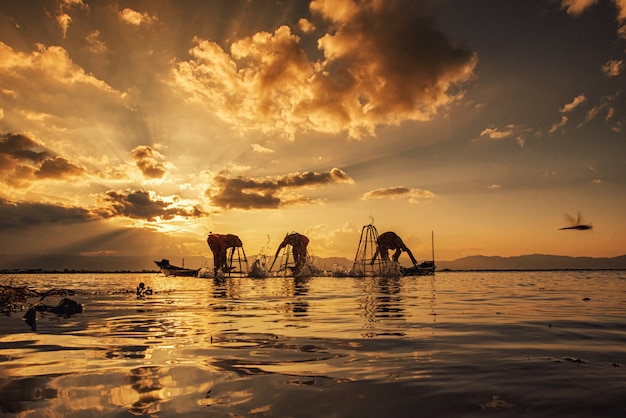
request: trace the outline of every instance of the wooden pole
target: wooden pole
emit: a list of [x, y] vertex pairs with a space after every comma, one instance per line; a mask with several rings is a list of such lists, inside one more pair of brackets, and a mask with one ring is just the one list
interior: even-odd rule
[[431, 244], [432, 254], [432, 258], [433, 266], [435, 261], [434, 244], [434, 231], [431, 230]]

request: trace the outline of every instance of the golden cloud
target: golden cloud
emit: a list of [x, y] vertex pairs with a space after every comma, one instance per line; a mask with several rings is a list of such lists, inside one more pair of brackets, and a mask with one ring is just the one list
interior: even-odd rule
[[411, 203], [417, 203], [421, 201], [433, 199], [437, 197], [433, 192], [428, 190], [408, 188], [403, 186], [397, 186], [393, 187], [375, 189], [367, 192], [362, 196], [362, 200], [385, 199], [385, 198], [398, 199], [406, 199]]
[[597, 3], [597, 0], [562, 0], [561, 4], [561, 8], [565, 10], [569, 14], [574, 15], [578, 15], [582, 13], [586, 9], [596, 3]]
[[146, 13], [141, 13], [129, 8], [126, 8], [119, 12], [119, 17], [126, 23], [136, 26], [153, 24], [157, 19], [157, 18]]
[[110, 190], [100, 197], [101, 203], [100, 207], [93, 212], [103, 218], [120, 217], [124, 217], [149, 221], [164, 220], [169, 220], [173, 219], [177, 216], [185, 218], [192, 218], [201, 217], [207, 214], [198, 206], [184, 202], [177, 196], [171, 196], [167, 198], [158, 197], [153, 193], [142, 190], [121, 192]]
[[54, 179], [61, 180], [84, 174], [86, 170], [82, 167], [69, 161], [65, 158], [57, 155], [36, 141], [22, 134], [7, 133], [0, 135], [0, 183], [13, 187], [24, 187], [37, 179]]
[[552, 125], [548, 131], [549, 135], [556, 132], [562, 128], [566, 126], [569, 120], [567, 116], [562, 116], [560, 121], [559, 122]]
[[[566, 11], [566, 13], [576, 16], [580, 15], [586, 10], [598, 2], [598, 0], [561, 0], [561, 9]], [[611, 0], [617, 10], [617, 20], [619, 27], [617, 31], [618, 38], [626, 39], [626, 0]]]
[[621, 74], [624, 68], [623, 60], [610, 60], [602, 65], [602, 70], [605, 75], [609, 77], [615, 77]]
[[586, 96], [583, 94], [581, 94], [576, 97], [569, 103], [565, 105], [560, 109], [558, 110], [562, 113], [567, 113], [572, 111], [587, 100]]
[[0, 62], [0, 84], [11, 87], [0, 94], [0, 107], [9, 106], [12, 111], [4, 116], [7, 126], [20, 126], [22, 130], [48, 135], [54, 140], [67, 136], [67, 132], [59, 133], [59, 137], [55, 138], [53, 132], [72, 128], [85, 129], [84, 119], [91, 120], [94, 125], [105, 124], [116, 117], [117, 109], [124, 109], [125, 103], [123, 94], [113, 88], [105, 82], [88, 73], [70, 59], [68, 52], [62, 47], [37, 44], [35, 50], [29, 53], [19, 52], [0, 41], [0, 54], [3, 58]]
[[252, 144], [251, 146], [254, 152], [263, 153], [274, 153], [275, 151], [271, 149], [255, 143], [256, 144]]
[[513, 138], [519, 147], [524, 147], [527, 141], [532, 138], [536, 138], [541, 136], [541, 131], [520, 125], [510, 124], [503, 129], [493, 126], [486, 128], [480, 133], [479, 137], [472, 140], [472, 142], [477, 142], [485, 138], [493, 140], [501, 140], [511, 138]]
[[477, 62], [476, 54], [454, 44], [436, 28], [432, 20], [409, 1], [362, 1], [357, 3], [352, 0], [332, 1], [323, 0], [310, 3], [313, 15], [331, 26], [333, 30], [318, 39], [318, 46], [325, 58], [317, 61], [310, 60], [298, 37], [285, 25], [272, 32], [261, 32], [233, 43], [229, 53], [209, 40], [195, 39], [196, 45], [190, 50], [191, 60], [179, 62], [173, 70], [174, 83], [225, 121], [236, 123], [244, 128], [275, 134], [292, 139], [298, 131], [315, 131], [329, 133], [347, 132], [350, 137], [357, 138], [375, 134], [376, 125], [400, 123], [407, 120], [429, 120], [441, 108], [450, 104], [462, 94], [456, 87], [470, 79]]
[[131, 158], [142, 173], [145, 178], [150, 179], [157, 179], [161, 178], [165, 175], [166, 171], [165, 167], [163, 163], [164, 158], [162, 154], [148, 146], [139, 146], [130, 151]]
[[58, 14], [55, 18], [62, 32], [63, 38], [66, 38], [67, 32], [72, 21], [71, 16], [64, 11], [69, 10], [74, 8], [83, 9], [88, 9], [88, 6], [83, 3], [82, 0], [60, 0], [59, 3]]

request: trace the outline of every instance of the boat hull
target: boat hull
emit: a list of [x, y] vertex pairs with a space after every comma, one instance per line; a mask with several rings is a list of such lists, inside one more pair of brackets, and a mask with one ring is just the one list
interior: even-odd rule
[[413, 276], [430, 275], [434, 275], [436, 267], [433, 261], [427, 261], [421, 263], [417, 266], [412, 267], [408, 268], [401, 268], [401, 273], [402, 271], [403, 276]]
[[166, 276], [174, 276], [195, 277], [198, 275], [199, 269], [189, 269], [182, 267], [170, 265], [168, 260], [163, 259], [160, 261], [154, 261], [156, 265], [160, 268], [161, 273]]

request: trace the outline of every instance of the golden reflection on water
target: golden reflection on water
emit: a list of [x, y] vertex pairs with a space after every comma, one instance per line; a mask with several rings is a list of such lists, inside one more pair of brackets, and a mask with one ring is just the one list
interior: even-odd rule
[[197, 385], [190, 386], [187, 382], [189, 377], [174, 368], [154, 366], [146, 366], [130, 369], [129, 371], [115, 370], [82, 373], [78, 375], [71, 374], [52, 379], [43, 391], [52, 391], [58, 395], [51, 402], [51, 409], [59, 411], [61, 416], [67, 413], [89, 412], [108, 413], [121, 407], [132, 413], [141, 415], [157, 413], [161, 410], [161, 404], [191, 392], [210, 390], [211, 383], [201, 382]]
[[[491, 392], [494, 387], [520, 387], [537, 398], [548, 395], [533, 388], [552, 385], [568, 372], [562, 368], [542, 377], [542, 371], [562, 358], [561, 365], [576, 364], [580, 369], [569, 370], [600, 384], [607, 373], [614, 373], [607, 392], [610, 399], [626, 386], [622, 356], [626, 333], [621, 327], [626, 297], [621, 276], [601, 276], [604, 282], [575, 275], [540, 276], [536, 273], [480, 274], [441, 274], [431, 277], [403, 278], [211, 279], [165, 278], [151, 275], [94, 277], [94, 281], [56, 278], [57, 284], [78, 289], [75, 298], [85, 305], [85, 312], [66, 318], [50, 315], [40, 317], [37, 332], [30, 332], [18, 312], [0, 320], [0, 412], [17, 416], [90, 416], [95, 413], [163, 416], [248, 414], [282, 416], [289, 404], [310, 401], [319, 393], [343, 399], [344, 417], [360, 410], [361, 401], [344, 388], [356, 384], [368, 398], [389, 402], [397, 396], [415, 407], [427, 402], [422, 394], [457, 396], [461, 415], [473, 411], [470, 406], [496, 409], [505, 404], [488, 401], [503, 399], [514, 408], [521, 402], [510, 392], [505, 398]], [[145, 299], [120, 289], [133, 288], [140, 280], [157, 291]], [[313, 404], [310, 416], [325, 415], [322, 405]], [[392, 395], [371, 391], [370, 383], [378, 389], [389, 386]], [[30, 277], [45, 286], [45, 277]], [[580, 396], [588, 395], [587, 390], [573, 389]]]

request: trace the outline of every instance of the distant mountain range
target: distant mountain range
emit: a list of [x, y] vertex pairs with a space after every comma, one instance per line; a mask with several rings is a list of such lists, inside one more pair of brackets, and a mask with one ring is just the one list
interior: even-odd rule
[[[592, 270], [611, 269], [619, 270], [626, 269], [626, 255], [609, 258], [577, 257], [537, 254], [508, 257], [475, 255], [450, 261], [436, 261], [437, 270], [441, 271], [445, 269], [452, 270], [551, 270], [588, 269]], [[352, 261], [344, 258], [317, 259], [317, 264], [326, 269], [332, 269], [333, 265], [352, 267]]]
[[[510, 257], [486, 256], [479, 255], [461, 258], [451, 261], [436, 261], [437, 270], [532, 270], [605, 269], [626, 270], [626, 255], [610, 258], [576, 257], [537, 254]], [[108, 256], [42, 255], [0, 255], [0, 272], [4, 273], [25, 270], [60, 271], [105, 271], [110, 272], [135, 271], [154, 271], [158, 270], [153, 261], [161, 258], [145, 256], [130, 257]], [[314, 257], [315, 263], [320, 269], [331, 270], [337, 267], [351, 268], [353, 261], [342, 257], [332, 257], [326, 258]], [[198, 256], [191, 256], [185, 259], [169, 258], [173, 265], [184, 265], [191, 268], [208, 267], [212, 261]], [[249, 262], [253, 261], [256, 257], [251, 255]]]
[[438, 270], [446, 269], [455, 270], [552, 270], [575, 269], [626, 269], [626, 255], [609, 258], [576, 257], [536, 254], [532, 255], [526, 255], [509, 257], [489, 256], [483, 256], [479, 255], [461, 258], [453, 261], [445, 261], [437, 262]]

